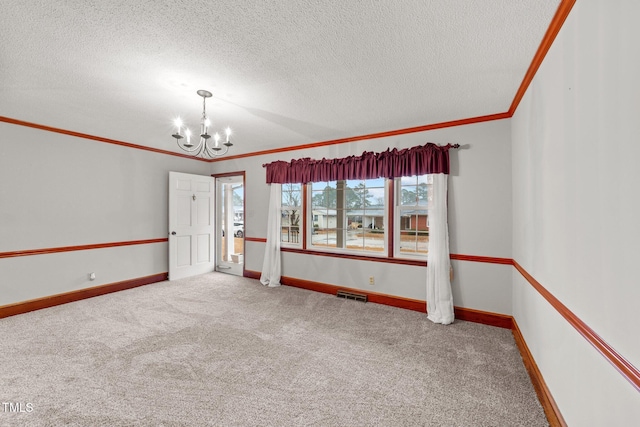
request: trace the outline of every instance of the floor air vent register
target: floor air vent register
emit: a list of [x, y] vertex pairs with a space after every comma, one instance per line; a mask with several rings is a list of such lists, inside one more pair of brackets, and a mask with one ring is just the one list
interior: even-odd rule
[[342, 290], [338, 290], [340, 291], [337, 291], [337, 297], [347, 299], [359, 301], [363, 302], [367, 302], [367, 295], [350, 292]]

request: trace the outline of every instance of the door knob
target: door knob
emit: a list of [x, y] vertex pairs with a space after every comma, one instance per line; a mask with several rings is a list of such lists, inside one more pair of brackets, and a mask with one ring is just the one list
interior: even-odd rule
[[172, 230], [171, 235], [176, 235], [176, 233], [177, 232], [173, 231]]

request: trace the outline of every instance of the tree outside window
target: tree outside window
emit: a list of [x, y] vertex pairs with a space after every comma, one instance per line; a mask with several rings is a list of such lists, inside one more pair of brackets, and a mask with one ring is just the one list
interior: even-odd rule
[[281, 242], [296, 245], [300, 245], [300, 222], [302, 210], [302, 184], [282, 184], [281, 214]]
[[339, 250], [368, 251], [383, 253], [386, 246], [385, 234], [386, 212], [385, 202], [386, 197], [385, 178], [365, 180], [343, 180], [310, 184], [312, 231], [311, 246], [315, 248], [334, 248]]

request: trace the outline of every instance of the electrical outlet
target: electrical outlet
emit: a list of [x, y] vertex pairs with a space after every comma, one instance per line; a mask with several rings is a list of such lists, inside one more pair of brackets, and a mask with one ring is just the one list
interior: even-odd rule
[[369, 283], [370, 285], [374, 285], [375, 281], [374, 280], [374, 276], [370, 276], [369, 279]]

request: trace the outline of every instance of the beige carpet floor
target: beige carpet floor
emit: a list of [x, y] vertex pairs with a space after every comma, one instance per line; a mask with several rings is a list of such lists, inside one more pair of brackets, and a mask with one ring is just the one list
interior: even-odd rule
[[289, 287], [265, 288], [256, 280], [213, 273], [173, 282], [163, 282], [0, 320], [0, 401], [6, 403], [22, 403], [23, 412], [7, 411], [7, 405], [0, 406], [0, 426], [485, 426], [548, 426], [510, 331], [460, 320], [449, 326], [432, 324], [423, 313], [341, 299], [328, 295]]

